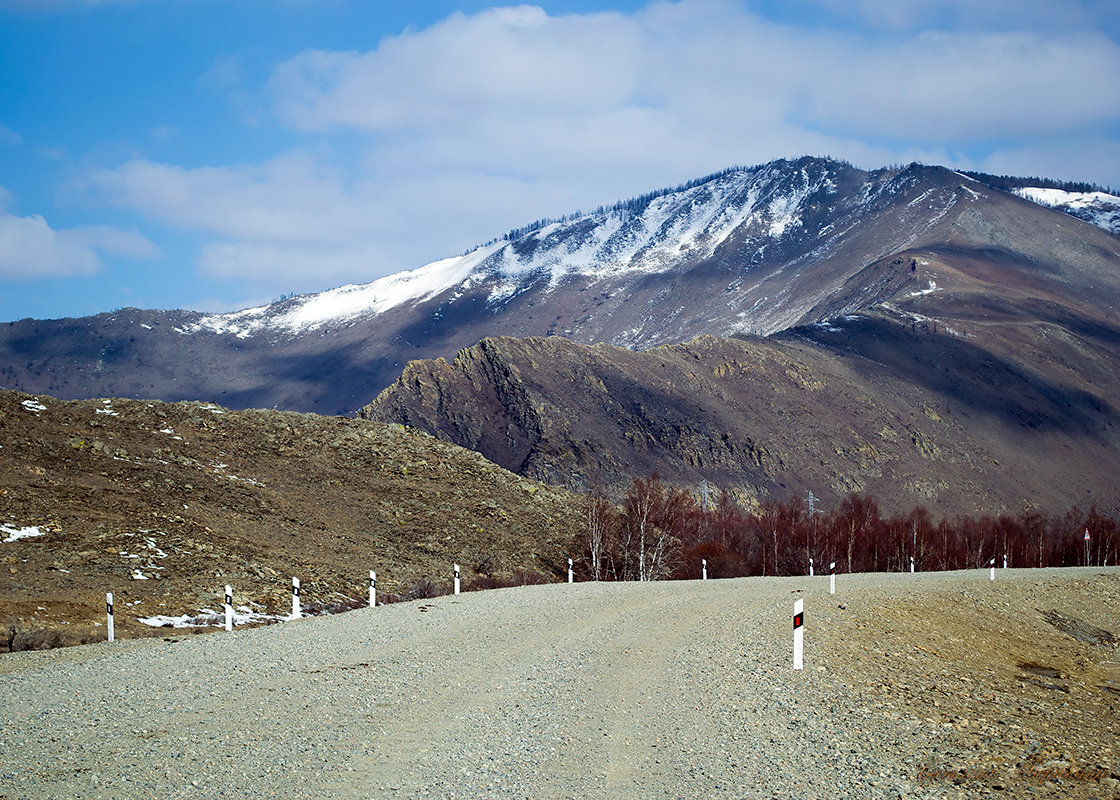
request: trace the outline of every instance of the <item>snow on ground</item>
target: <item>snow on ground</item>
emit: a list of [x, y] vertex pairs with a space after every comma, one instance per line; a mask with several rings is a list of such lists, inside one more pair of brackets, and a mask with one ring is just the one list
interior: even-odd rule
[[20, 539], [36, 537], [44, 535], [49, 531], [42, 530], [36, 526], [16, 528], [0, 524], [0, 534], [8, 534], [1, 542], [8, 543], [14, 542]]
[[[225, 623], [224, 610], [215, 610], [203, 608], [196, 614], [185, 614], [180, 616], [156, 615], [137, 619], [140, 623], [153, 627], [187, 628], [196, 627], [224, 627]], [[284, 621], [289, 620], [290, 616], [280, 615], [270, 615], [255, 611], [249, 606], [235, 607], [232, 619], [234, 626], [252, 623], [262, 623]]]
[[[132, 580], [147, 580], [151, 577], [144, 573], [144, 569], [150, 573], [164, 569], [155, 562], [155, 559], [165, 559], [169, 555], [156, 542], [154, 535], [167, 535], [163, 532], [141, 529], [140, 533], [144, 538], [144, 543], [142, 547], [137, 548], [137, 552], [130, 552], [124, 549], [117, 551], [122, 558], [133, 560], [138, 559], [145, 559], [146, 563], [141, 566], [134, 566], [130, 575]], [[129, 533], [125, 537], [134, 538], [139, 534]]]
[[915, 297], [924, 296], [939, 291], [939, 288], [934, 280], [930, 279], [928, 283], [928, 287], [927, 289], [915, 291], [908, 293], [907, 297]]
[[46, 406], [35, 400], [30, 399], [22, 401], [21, 405], [28, 410], [34, 413], [38, 413], [46, 409]]
[[1060, 210], [1098, 226], [1120, 236], [1120, 197], [1103, 192], [1069, 192], [1057, 189], [1034, 187], [1025, 187], [1012, 190], [1014, 194], [1042, 205]]

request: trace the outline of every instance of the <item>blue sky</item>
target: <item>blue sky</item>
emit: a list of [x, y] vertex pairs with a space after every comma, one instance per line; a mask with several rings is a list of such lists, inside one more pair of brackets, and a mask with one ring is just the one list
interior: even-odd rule
[[728, 167], [808, 154], [843, 157], [866, 169], [913, 160], [988, 171], [1089, 181], [1120, 188], [1120, 4], [1110, 0], [683, 0], [672, 2], [566, 0], [529, 5], [403, 0], [0, 0], [0, 320], [78, 316], [129, 306], [224, 311], [382, 276], [461, 252], [539, 217], [558, 216], [678, 183]]

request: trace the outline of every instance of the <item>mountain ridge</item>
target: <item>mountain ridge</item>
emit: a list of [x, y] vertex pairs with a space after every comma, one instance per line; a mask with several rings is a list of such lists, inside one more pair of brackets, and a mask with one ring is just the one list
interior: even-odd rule
[[[489, 335], [562, 335], [584, 344], [600, 341], [638, 349], [710, 335], [770, 334], [861, 310], [889, 300], [906, 283], [906, 262], [894, 264], [902, 253], [957, 249], [959, 256], [1037, 265], [1063, 273], [1071, 294], [1082, 294], [1118, 256], [1120, 243], [1106, 232], [948, 169], [917, 165], [866, 172], [839, 161], [809, 157], [723, 171], [673, 190], [659, 191], [597, 211], [518, 232], [465, 254], [374, 281], [222, 315], [185, 311], [122, 311], [75, 320], [25, 320], [0, 326], [0, 386], [68, 398], [123, 396], [175, 400], [208, 400], [235, 408], [260, 407], [351, 415], [394, 381], [409, 360], [451, 355]], [[910, 273], [917, 292], [940, 282], [916, 267]], [[1090, 281], [1076, 274], [1081, 261], [1089, 263]]]

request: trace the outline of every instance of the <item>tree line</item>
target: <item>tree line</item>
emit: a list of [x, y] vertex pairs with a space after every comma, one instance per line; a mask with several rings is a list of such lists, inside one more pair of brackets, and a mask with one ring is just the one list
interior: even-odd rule
[[[757, 509], [745, 510], [726, 493], [707, 503], [686, 489], [668, 486], [655, 475], [633, 479], [619, 504], [611, 501], [600, 491], [594, 491], [585, 499], [583, 525], [575, 543], [582, 578], [596, 580], [694, 579], [700, 575], [702, 560], [706, 560], [709, 578], [767, 575], [804, 575], [811, 561], [820, 574], [834, 561], [838, 572], [909, 571], [911, 557], [917, 571], [986, 568], [992, 558], [1001, 567], [1005, 554], [1010, 567], [1045, 567], [1120, 564], [1120, 523], [1095, 508], [1085, 511], [1073, 508], [1058, 516], [1035, 511], [998, 515], [960, 516], [938, 520], [922, 505], [903, 515], [883, 516], [873, 498], [859, 492], [848, 495], [836, 507], [823, 512], [811, 508], [806, 499], [766, 500]], [[1089, 532], [1088, 561], [1084, 535]]]
[[993, 188], [1009, 191], [1019, 188], [1032, 187], [1056, 189], [1068, 192], [1083, 193], [1103, 192], [1110, 194], [1114, 194], [1111, 187], [1093, 183], [1074, 181], [1067, 181], [1038, 177], [1021, 177], [1006, 175], [996, 175], [973, 171], [962, 171], [962, 173], [979, 181]]

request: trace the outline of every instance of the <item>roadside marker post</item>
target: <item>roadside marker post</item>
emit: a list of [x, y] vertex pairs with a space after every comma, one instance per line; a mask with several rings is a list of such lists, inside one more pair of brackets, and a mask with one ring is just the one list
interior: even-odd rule
[[1004, 554], [1003, 557], [1002, 568], [1005, 569], [1008, 567], [1008, 559], [1007, 554]]
[[569, 557], [568, 560], [568, 584], [574, 583], [573, 559]]
[[115, 639], [113, 604], [113, 597], [112, 593], [106, 593], [107, 625], [107, 640], [112, 643]]
[[298, 619], [301, 617], [300, 596], [300, 581], [298, 577], [292, 577], [292, 619]]
[[232, 590], [230, 585], [225, 585], [225, 592], [224, 606], [225, 618], [225, 631], [232, 631], [233, 626]]
[[994, 557], [989, 560], [990, 572], [990, 580], [994, 581], [995, 575], [995, 561]]
[[814, 559], [809, 557], [809, 576], [812, 577], [814, 576]]
[[1090, 534], [1088, 528], [1086, 528], [1084, 533], [1085, 553], [1085, 565], [1090, 567]]
[[707, 580], [707, 563], [706, 559], [702, 559], [702, 573], [701, 580]]
[[835, 562], [830, 562], [830, 594], [835, 595], [835, 583], [836, 579], [835, 572]]
[[454, 563], [454, 595], [460, 595], [460, 565]]
[[910, 572], [912, 575], [915, 571], [915, 560], [913, 556], [909, 556], [910, 568]]
[[803, 599], [797, 599], [794, 605], [793, 628], [793, 669], [798, 670], [803, 669], [803, 641], [804, 637], [803, 624]]
[[370, 569], [369, 576], [369, 607], [374, 608], [376, 604], [376, 572]]

